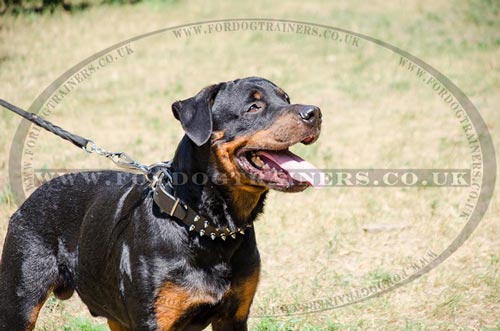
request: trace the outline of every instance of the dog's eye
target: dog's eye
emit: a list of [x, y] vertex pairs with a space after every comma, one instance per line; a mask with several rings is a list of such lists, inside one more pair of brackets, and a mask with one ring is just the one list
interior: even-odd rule
[[254, 103], [255, 104], [253, 104], [248, 108], [247, 112], [255, 112], [261, 109], [262, 107]]

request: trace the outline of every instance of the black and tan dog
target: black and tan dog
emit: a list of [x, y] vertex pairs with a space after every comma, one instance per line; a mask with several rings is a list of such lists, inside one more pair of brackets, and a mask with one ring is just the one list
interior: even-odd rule
[[[264, 200], [269, 189], [290, 192], [302, 191], [311, 184], [293, 174], [293, 168], [310, 168], [309, 164], [290, 152], [288, 148], [297, 143], [311, 144], [318, 139], [322, 116], [318, 107], [291, 103], [286, 93], [270, 81], [253, 77], [209, 86], [193, 97], [173, 104], [173, 114], [181, 123], [186, 133], [179, 145], [171, 165], [171, 171], [184, 174], [189, 180], [171, 184], [181, 207], [197, 211], [192, 224], [163, 212], [153, 198], [152, 185], [135, 175], [114, 171], [76, 174], [70, 182], [65, 176], [54, 179], [38, 188], [11, 218], [0, 264], [0, 331], [24, 331], [33, 329], [40, 309], [51, 292], [61, 299], [67, 299], [76, 291], [93, 315], [106, 317], [112, 331], [125, 330], [201, 330], [211, 323], [214, 331], [247, 330], [247, 319], [259, 278], [260, 262], [252, 223], [263, 210]], [[209, 235], [195, 224], [201, 218], [205, 223], [201, 228], [224, 229], [228, 234]], [[191, 179], [205, 173], [205, 181]], [[88, 181], [89, 174], [96, 180]]]

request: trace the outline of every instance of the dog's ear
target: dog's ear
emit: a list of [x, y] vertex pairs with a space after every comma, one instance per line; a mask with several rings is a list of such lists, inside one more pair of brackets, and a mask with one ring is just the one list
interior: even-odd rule
[[212, 113], [211, 108], [213, 104], [214, 100], [222, 85], [223, 84], [217, 84], [206, 87], [193, 97], [181, 101], [177, 101], [172, 104], [172, 110], [175, 118], [180, 121], [185, 132], [190, 139], [198, 146], [205, 144], [211, 136], [213, 123], [212, 122]]

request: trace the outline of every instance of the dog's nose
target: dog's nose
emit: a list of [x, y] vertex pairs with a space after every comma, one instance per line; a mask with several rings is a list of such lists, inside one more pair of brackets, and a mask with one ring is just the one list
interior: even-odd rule
[[310, 125], [316, 125], [320, 124], [322, 115], [321, 116], [321, 111], [318, 107], [310, 105], [304, 105], [300, 111], [299, 110], [299, 115], [301, 119], [305, 122]]

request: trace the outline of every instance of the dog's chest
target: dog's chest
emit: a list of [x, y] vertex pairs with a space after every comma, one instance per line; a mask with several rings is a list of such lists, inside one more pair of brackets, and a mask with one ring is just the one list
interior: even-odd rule
[[231, 301], [232, 291], [229, 285], [226, 290], [219, 289], [216, 291], [203, 290], [184, 287], [170, 282], [165, 282], [161, 287], [156, 300], [155, 305], [156, 318], [159, 330], [169, 330], [181, 326], [186, 327], [191, 325], [193, 330], [197, 329], [202, 330], [210, 321], [213, 316]]

